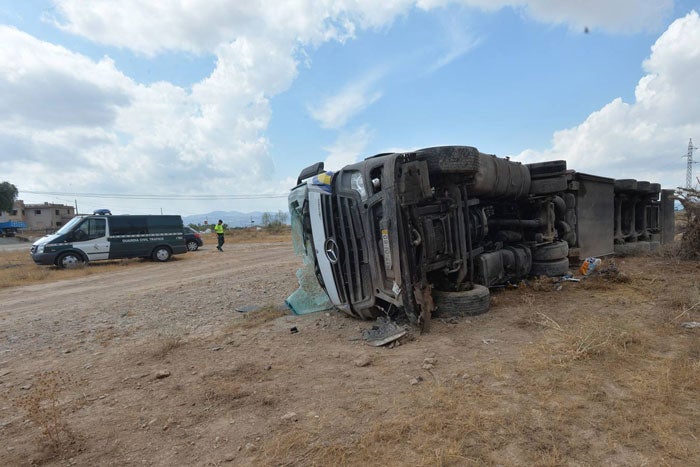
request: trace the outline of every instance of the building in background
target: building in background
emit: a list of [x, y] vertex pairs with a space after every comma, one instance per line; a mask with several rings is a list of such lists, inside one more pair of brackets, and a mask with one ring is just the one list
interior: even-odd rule
[[58, 229], [75, 216], [75, 207], [67, 205], [50, 203], [46, 202], [41, 204], [26, 204], [21, 200], [16, 200], [14, 204], [11, 212], [0, 212], [0, 222], [12, 221], [25, 222], [27, 230], [41, 230], [52, 231]]
[[25, 220], [24, 215], [25, 206], [23, 200], [15, 200], [12, 211], [9, 212], [5, 211], [0, 211], [0, 222], [7, 222], [11, 221], [22, 222]]

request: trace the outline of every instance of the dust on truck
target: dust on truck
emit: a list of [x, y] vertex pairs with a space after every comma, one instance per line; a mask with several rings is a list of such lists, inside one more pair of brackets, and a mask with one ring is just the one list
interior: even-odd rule
[[490, 303], [489, 288], [529, 276], [561, 276], [569, 272], [570, 259], [652, 250], [673, 239], [673, 190], [662, 190], [659, 184], [629, 179], [619, 180], [569, 170], [564, 160], [525, 164], [479, 152], [475, 147], [446, 146], [422, 149], [414, 152], [380, 154], [332, 173], [325, 173], [321, 162], [303, 170], [288, 198], [296, 249], [313, 268], [315, 278], [335, 307], [356, 318], [369, 319], [385, 315], [406, 318], [417, 325], [423, 325], [436, 310], [469, 314], [486, 312]]

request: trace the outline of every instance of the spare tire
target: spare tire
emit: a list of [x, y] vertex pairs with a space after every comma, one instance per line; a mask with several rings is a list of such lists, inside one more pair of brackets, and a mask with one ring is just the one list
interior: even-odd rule
[[533, 261], [548, 261], [557, 260], [568, 256], [569, 248], [567, 241], [559, 241], [547, 244], [536, 247], [533, 252]]
[[535, 276], [543, 276], [556, 277], [566, 275], [569, 271], [569, 261], [566, 257], [561, 259], [550, 261], [533, 261], [532, 267], [530, 273]]
[[489, 310], [490, 302], [490, 293], [488, 288], [482, 285], [474, 284], [472, 289], [467, 291], [451, 292], [433, 290], [432, 295], [436, 309], [433, 315], [438, 317], [441, 316], [472, 316], [484, 313]]

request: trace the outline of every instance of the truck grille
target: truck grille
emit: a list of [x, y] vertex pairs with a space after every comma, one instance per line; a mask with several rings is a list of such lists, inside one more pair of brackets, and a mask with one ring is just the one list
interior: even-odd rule
[[341, 301], [352, 305], [369, 300], [371, 296], [370, 292], [371, 282], [366, 252], [363, 246], [364, 231], [356, 202], [353, 198], [336, 195], [334, 196], [321, 196], [326, 239], [331, 238], [335, 240], [339, 248], [339, 259], [336, 264], [332, 264], [333, 274]]

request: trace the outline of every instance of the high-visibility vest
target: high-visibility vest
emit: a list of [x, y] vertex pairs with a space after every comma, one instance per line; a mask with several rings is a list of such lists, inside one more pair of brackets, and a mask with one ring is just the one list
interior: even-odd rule
[[216, 224], [214, 227], [215, 232], [218, 234], [222, 234], [224, 233], [224, 229], [223, 224]]

